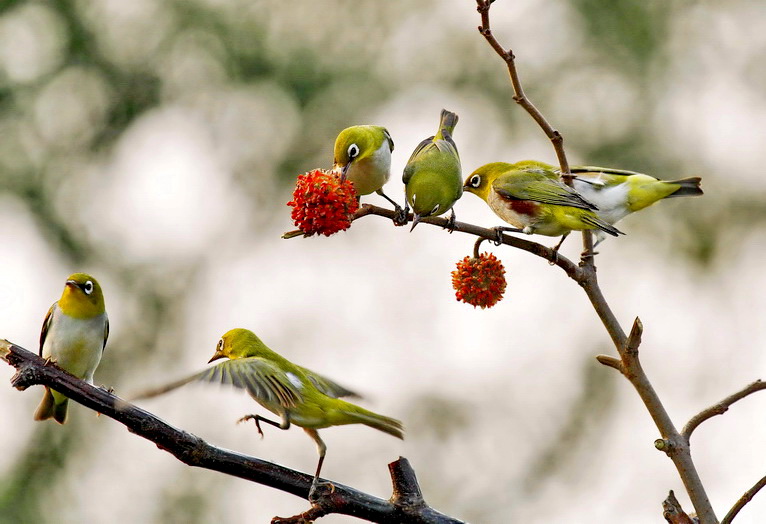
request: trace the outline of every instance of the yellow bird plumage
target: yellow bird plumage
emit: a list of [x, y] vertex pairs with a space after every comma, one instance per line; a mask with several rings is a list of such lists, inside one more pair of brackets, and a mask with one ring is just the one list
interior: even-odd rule
[[327, 447], [316, 430], [332, 426], [351, 424], [363, 424], [401, 439], [403, 435], [402, 424], [397, 420], [377, 414], [338, 398], [344, 396], [357, 396], [353, 392], [325, 377], [291, 362], [269, 348], [251, 331], [244, 329], [233, 329], [224, 334], [219, 341], [211, 362], [221, 359], [227, 360], [192, 376], [138, 395], [135, 399], [154, 397], [193, 381], [222, 383], [245, 389], [256, 402], [281, 418], [280, 424], [257, 415], [248, 415], [241, 420], [254, 419], [261, 433], [259, 422], [264, 422], [286, 430], [292, 423], [300, 427], [315, 441], [320, 456], [315, 476], [315, 481], [319, 476]]
[[[72, 374], [92, 384], [94, 373], [101, 359], [109, 333], [109, 325], [102, 290], [98, 282], [91, 275], [76, 272], [68, 277], [61, 298], [51, 306], [44, 320], [40, 338], [40, 355]], [[34, 415], [34, 420], [45, 420], [51, 418], [62, 424], [66, 421], [68, 398], [62, 394], [46, 387], [44, 396]]]
[[480, 167], [466, 178], [464, 189], [481, 197], [499, 217], [514, 226], [518, 231], [530, 234], [540, 234], [550, 236], [565, 236], [574, 230], [599, 230], [614, 236], [622, 233], [597, 215], [595, 206], [572, 188], [560, 182], [556, 173], [538, 162], [521, 162], [514, 164], [495, 162]]
[[401, 207], [384, 193], [382, 187], [388, 182], [390, 175], [391, 154], [394, 149], [394, 143], [388, 130], [382, 126], [368, 125], [357, 125], [345, 129], [340, 132], [336, 139], [334, 147], [333, 170], [340, 173], [341, 178], [350, 180], [353, 184], [358, 197], [376, 192], [390, 202], [397, 210]]
[[462, 196], [463, 190], [460, 158], [452, 134], [458, 121], [458, 115], [443, 108], [440, 117], [439, 129], [436, 134], [423, 140], [414, 151], [404, 169], [402, 181], [405, 185], [406, 205], [412, 207], [414, 216], [412, 230], [423, 217], [437, 216], [452, 210], [450, 219], [451, 229], [454, 228], [455, 216], [453, 205]]

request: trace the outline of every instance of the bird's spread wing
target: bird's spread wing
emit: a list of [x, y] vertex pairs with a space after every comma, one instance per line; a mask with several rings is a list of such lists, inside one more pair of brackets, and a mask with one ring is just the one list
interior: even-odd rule
[[293, 407], [303, 399], [299, 390], [300, 380], [297, 376], [290, 377], [288, 372], [283, 371], [271, 361], [258, 357], [249, 357], [224, 361], [196, 375], [197, 380], [231, 385], [247, 390], [252, 397], [269, 404], [278, 404], [286, 408]]
[[554, 179], [542, 175], [536, 176], [528, 175], [516, 177], [511, 173], [499, 177], [493, 182], [492, 187], [501, 197], [511, 200], [527, 200], [547, 204], [573, 207], [592, 210], [597, 208], [568, 186]]
[[299, 368], [319, 391], [328, 396], [333, 398], [346, 397], [350, 397], [361, 398], [361, 396], [355, 392], [350, 390], [323, 376], [300, 366]]
[[45, 317], [42, 327], [40, 337], [39, 348], [38, 355], [42, 356], [43, 347], [50, 327], [53, 319], [53, 313], [57, 303], [55, 302], [49, 309]]
[[246, 390], [253, 398], [268, 404], [277, 404], [287, 408], [293, 407], [303, 399], [296, 384], [300, 384], [298, 377], [294, 377], [295, 383], [290, 378], [287, 373], [283, 371], [271, 361], [258, 357], [250, 357], [224, 361], [201, 372], [156, 388], [150, 389], [131, 397], [131, 401], [155, 397], [173, 390], [192, 382], [199, 381], [231, 385]]

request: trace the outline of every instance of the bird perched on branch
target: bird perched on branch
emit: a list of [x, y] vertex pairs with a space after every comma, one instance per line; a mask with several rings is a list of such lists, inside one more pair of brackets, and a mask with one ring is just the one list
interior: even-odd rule
[[375, 192], [393, 204], [396, 210], [401, 210], [400, 206], [383, 192], [382, 188], [390, 178], [391, 153], [394, 149], [394, 143], [388, 130], [384, 127], [371, 125], [357, 125], [342, 130], [337, 137], [334, 146], [334, 163], [333, 170], [340, 173], [341, 178], [350, 180], [353, 184], [358, 196], [366, 195]]
[[254, 420], [259, 433], [263, 437], [260, 421], [285, 430], [294, 424], [302, 428], [316, 443], [319, 455], [319, 459], [313, 483], [318, 480], [326, 453], [326, 446], [316, 430], [332, 426], [350, 424], [363, 424], [402, 439], [403, 431], [401, 422], [372, 412], [339, 398], [345, 396], [359, 396], [325, 377], [292, 363], [269, 348], [251, 331], [244, 329], [233, 329], [223, 334], [209, 363], [223, 358], [227, 360], [189, 377], [137, 395], [133, 400], [154, 397], [194, 381], [212, 382], [232, 385], [246, 390], [255, 401], [268, 410], [280, 417], [280, 423], [258, 415], [247, 415], [239, 421]]
[[[61, 298], [50, 307], [44, 321], [41, 332], [39, 354], [66, 371], [92, 384], [94, 373], [101, 359], [109, 333], [109, 325], [102, 290], [95, 278], [85, 273], [74, 273], [67, 278]], [[52, 418], [61, 424], [65, 423], [67, 416], [68, 397], [46, 386], [44, 396], [34, 415], [34, 420], [44, 420]]]
[[453, 205], [463, 194], [460, 158], [452, 134], [459, 118], [455, 113], [442, 109], [439, 128], [436, 134], [422, 141], [413, 152], [404, 170], [402, 179], [405, 185], [406, 205], [412, 207], [414, 215], [412, 229], [425, 217], [437, 216], [452, 210], [450, 221], [450, 229], [454, 229], [455, 215]]
[[499, 236], [503, 231], [522, 232], [528, 234], [537, 234], [563, 237], [554, 250], [558, 250], [566, 237], [572, 230], [596, 230], [616, 236], [622, 233], [597, 215], [597, 207], [573, 189], [560, 181], [557, 173], [545, 164], [532, 161], [525, 161], [513, 164], [498, 162], [487, 164], [477, 169], [465, 180], [464, 189], [481, 197], [499, 217], [515, 227], [511, 228], [503, 227], [496, 228]]

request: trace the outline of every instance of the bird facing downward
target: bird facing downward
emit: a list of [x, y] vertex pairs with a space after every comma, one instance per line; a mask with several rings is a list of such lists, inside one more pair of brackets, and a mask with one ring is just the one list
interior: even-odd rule
[[202, 381], [229, 384], [246, 390], [254, 400], [266, 409], [280, 417], [279, 423], [257, 415], [248, 415], [239, 420], [254, 420], [261, 435], [260, 421], [285, 430], [294, 424], [302, 428], [316, 442], [319, 458], [314, 480], [316, 484], [326, 452], [326, 446], [316, 430], [332, 426], [350, 424], [363, 424], [401, 439], [403, 435], [402, 424], [397, 420], [374, 413], [338, 398], [344, 396], [356, 396], [353, 392], [318, 374], [292, 363], [269, 348], [251, 331], [244, 329], [232, 329], [222, 336], [210, 361], [227, 360], [192, 376], [138, 395], [135, 399], [154, 397], [193, 381]]
[[463, 193], [461, 166], [456, 144], [451, 136], [459, 118], [456, 114], [443, 109], [441, 113], [439, 128], [436, 134], [422, 141], [413, 152], [404, 170], [402, 179], [405, 185], [406, 205], [412, 207], [414, 215], [412, 229], [425, 217], [437, 216], [452, 210], [450, 221], [450, 230], [454, 229], [455, 215], [453, 206]]
[[[54, 363], [66, 371], [92, 384], [94, 373], [101, 359], [109, 333], [109, 324], [106, 312], [102, 290], [95, 278], [85, 273], [74, 273], [67, 278], [61, 298], [50, 307], [44, 321], [40, 337], [40, 355]], [[44, 396], [34, 415], [34, 420], [45, 420], [51, 418], [62, 424], [67, 420], [68, 398], [59, 392], [52, 390], [46, 386]]]

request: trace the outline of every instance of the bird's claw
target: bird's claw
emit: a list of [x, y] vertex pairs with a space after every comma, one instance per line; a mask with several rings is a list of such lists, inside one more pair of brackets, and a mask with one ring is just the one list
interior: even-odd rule
[[494, 246], [499, 246], [503, 244], [503, 235], [504, 233], [502, 227], [494, 227], [493, 230], [495, 234], [495, 238], [491, 241], [496, 245]]
[[260, 426], [259, 420], [257, 415], [250, 414], [244, 416], [237, 420], [237, 424], [249, 421], [250, 420], [254, 420], [258, 433], [263, 440], [264, 434]]
[[450, 234], [452, 234], [457, 228], [456, 220], [456, 216], [453, 209], [451, 214], [448, 220], [446, 226], [445, 224], [444, 229], [447, 229]]
[[399, 205], [395, 205], [393, 221], [396, 226], [405, 226], [408, 222], [408, 217], [409, 211], [407, 207], [403, 208]]
[[324, 481], [320, 481], [316, 476], [312, 482], [308, 497], [309, 502], [316, 504], [323, 498], [325, 498], [333, 494], [336, 490], [335, 486], [332, 482]]

